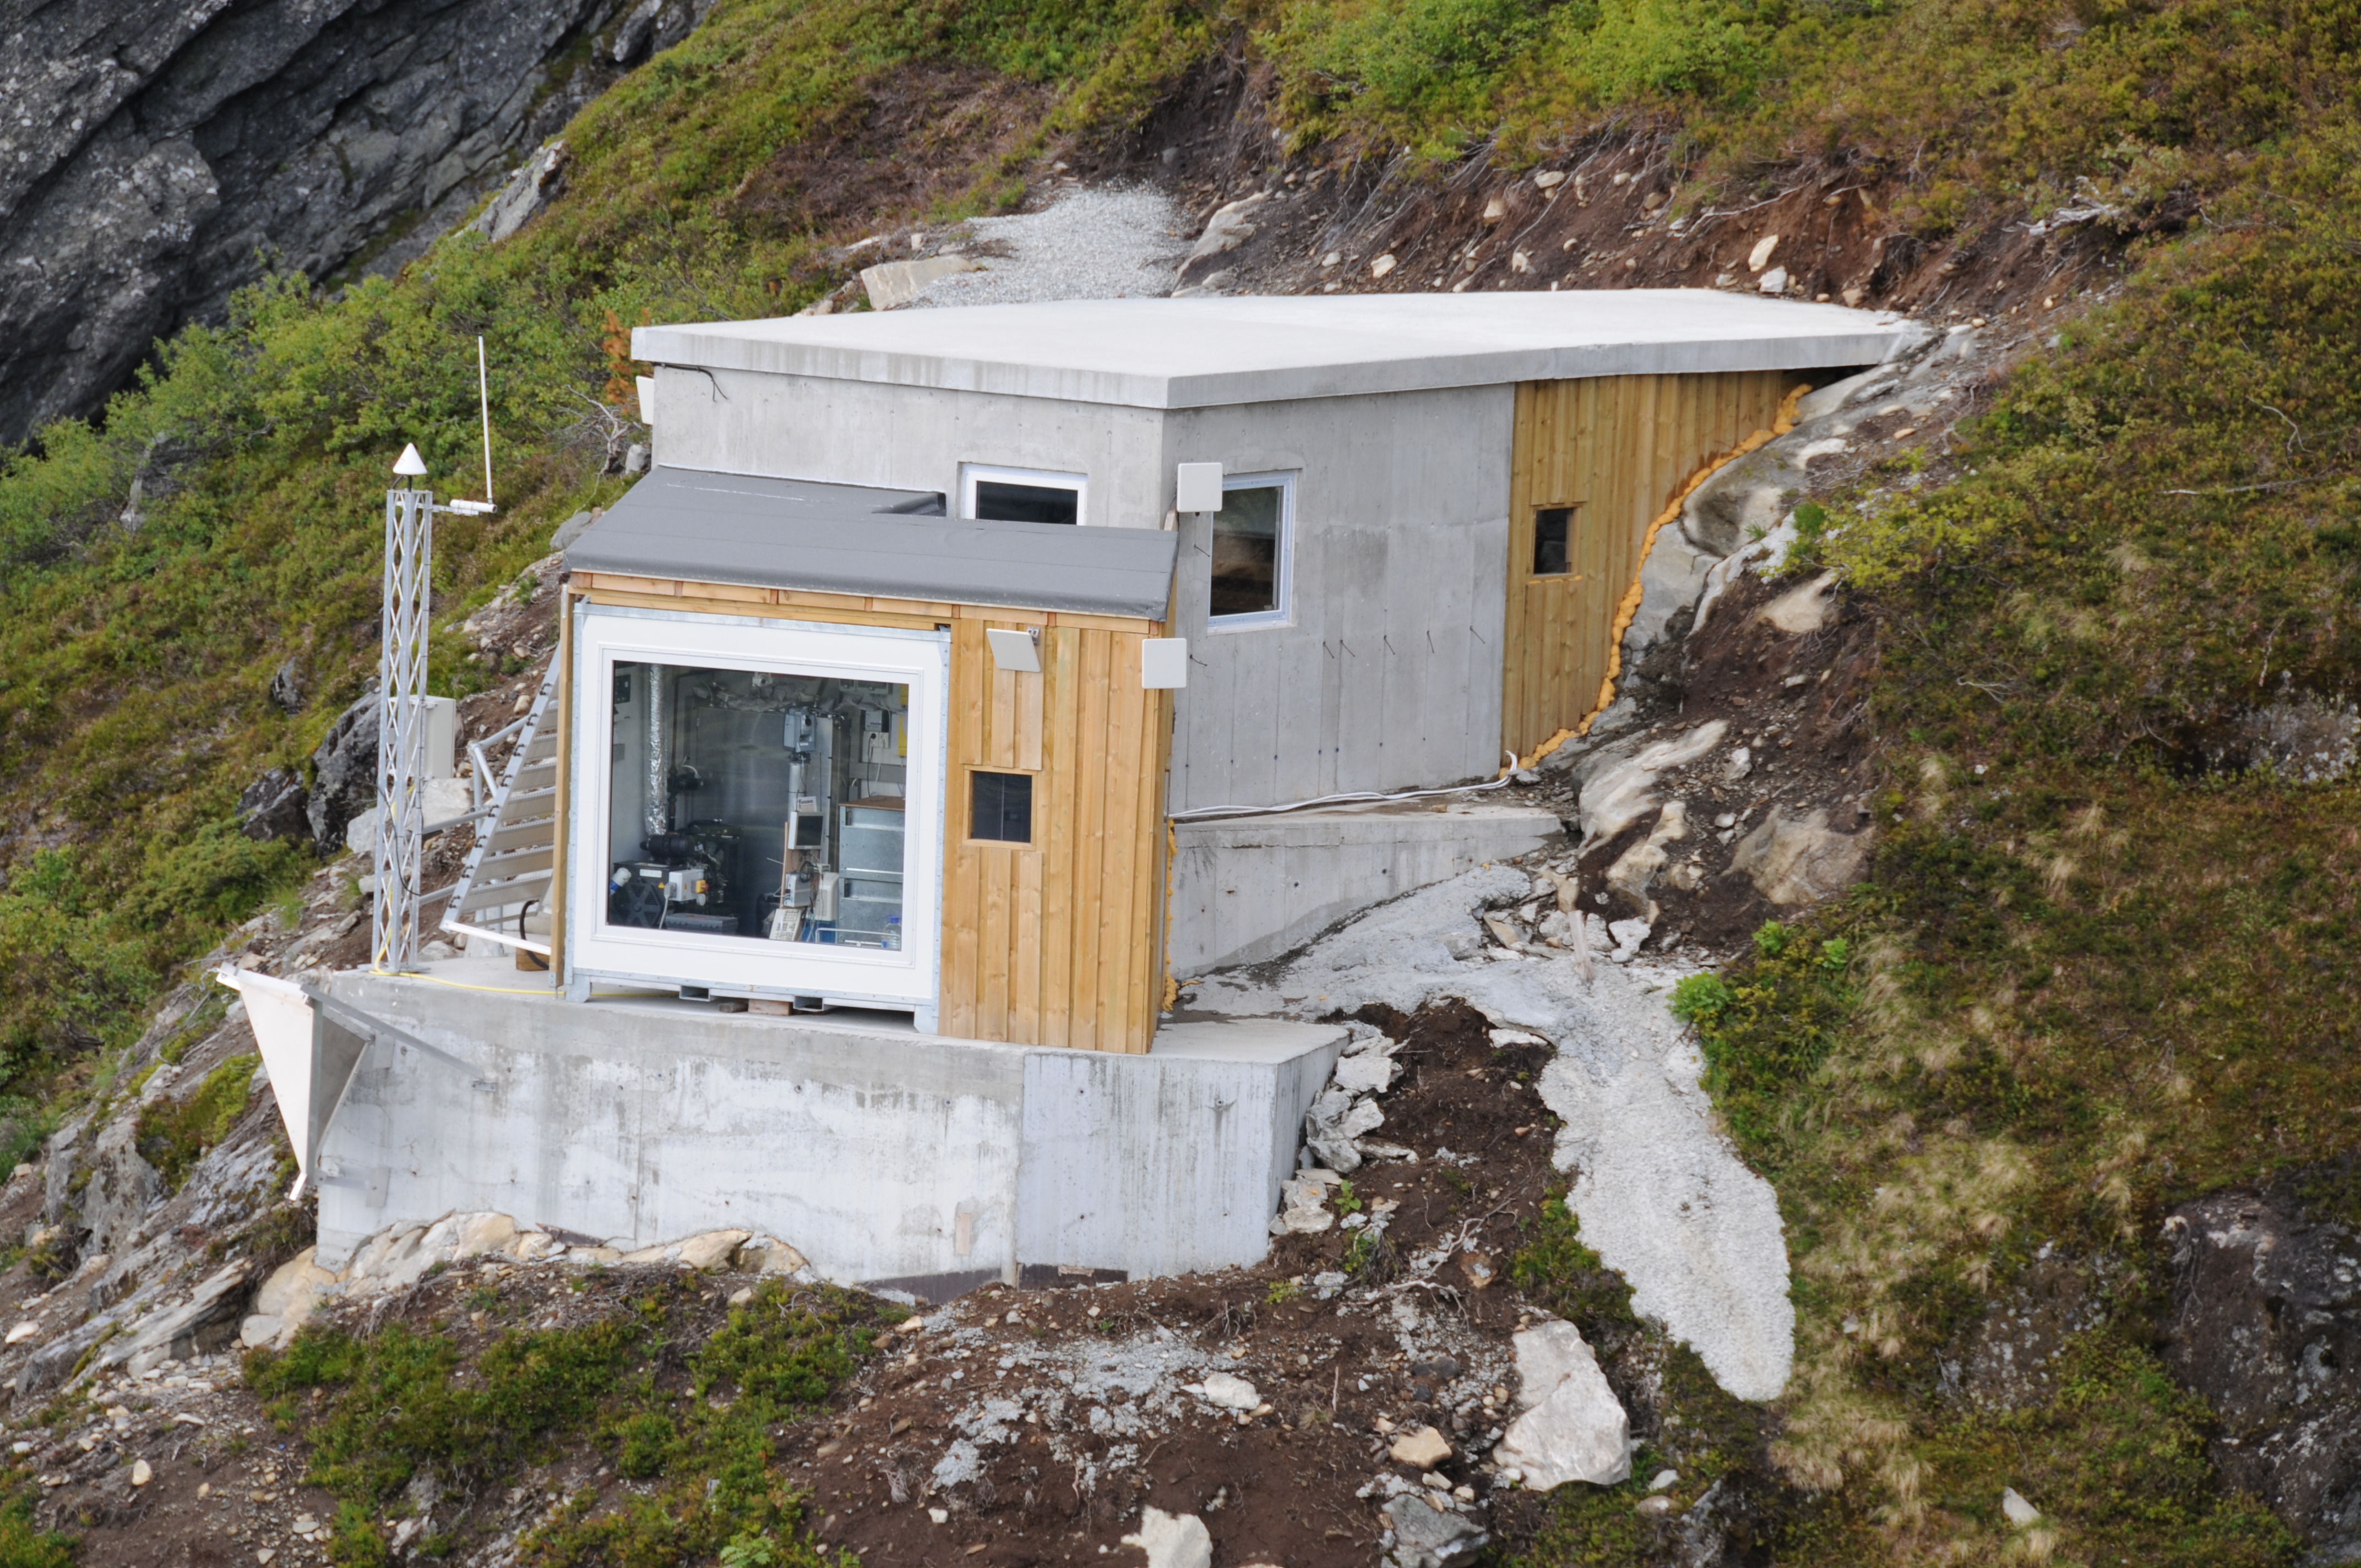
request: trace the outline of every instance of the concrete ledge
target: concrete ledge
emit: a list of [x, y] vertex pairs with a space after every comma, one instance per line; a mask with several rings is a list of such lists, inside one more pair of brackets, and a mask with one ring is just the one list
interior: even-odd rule
[[495, 961], [458, 961], [417, 979], [341, 972], [324, 982], [335, 1000], [413, 1036], [427, 1050], [384, 1034], [368, 1044], [319, 1150], [320, 1256], [332, 1267], [362, 1239], [396, 1223], [486, 1210], [632, 1248], [720, 1227], [752, 1230], [788, 1240], [827, 1277], [937, 1295], [1044, 1267], [1137, 1276], [1258, 1263], [1308, 1103], [1324, 1082], [1345, 1036], [1340, 1027], [1257, 1022], [1166, 1033], [1148, 1056], [1029, 1048], [918, 1035], [893, 1014], [755, 1015], [640, 994], [569, 1004]]
[[1471, 803], [1412, 802], [1332, 808], [1177, 825], [1170, 938], [1170, 970], [1183, 977], [1276, 959], [1364, 908], [1473, 869], [1533, 852], [1564, 830], [1558, 817], [1541, 807]]

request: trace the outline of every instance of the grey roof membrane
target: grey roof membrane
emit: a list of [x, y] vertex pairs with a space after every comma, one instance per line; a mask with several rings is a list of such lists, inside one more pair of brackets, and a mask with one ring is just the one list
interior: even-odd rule
[[635, 356], [663, 364], [1164, 409], [1206, 407], [1575, 378], [1865, 366], [1883, 361], [1907, 328], [1895, 315], [1708, 289], [1067, 301], [638, 327], [632, 333]]
[[1169, 604], [1178, 536], [1156, 530], [987, 521], [945, 518], [938, 494], [738, 476], [658, 466], [590, 527], [566, 551], [567, 567], [627, 575], [1164, 620]]

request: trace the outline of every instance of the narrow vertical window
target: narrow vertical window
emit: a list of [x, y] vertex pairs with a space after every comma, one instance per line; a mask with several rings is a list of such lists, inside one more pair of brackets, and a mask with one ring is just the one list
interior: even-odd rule
[[1534, 516], [1532, 575], [1536, 576], [1562, 576], [1570, 574], [1572, 523], [1576, 509], [1571, 507], [1537, 508]]
[[1017, 843], [1032, 842], [1032, 776], [976, 771], [972, 773], [972, 839], [982, 840]]
[[1291, 475], [1239, 475], [1225, 479], [1222, 510], [1212, 518], [1210, 615], [1215, 626], [1283, 622], [1289, 612], [1293, 486]]

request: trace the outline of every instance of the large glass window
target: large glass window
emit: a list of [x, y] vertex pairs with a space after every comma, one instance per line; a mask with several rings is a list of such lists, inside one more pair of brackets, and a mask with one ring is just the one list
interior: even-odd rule
[[1239, 475], [1225, 478], [1221, 510], [1213, 516], [1210, 614], [1215, 623], [1234, 626], [1285, 620], [1287, 615], [1292, 524], [1292, 477], [1285, 475]]
[[909, 689], [906, 685], [783, 673], [624, 663], [614, 668], [607, 924], [731, 939], [900, 949], [903, 940]]
[[1073, 525], [1082, 523], [1085, 482], [1084, 476], [968, 465], [962, 468], [962, 514], [979, 520]]

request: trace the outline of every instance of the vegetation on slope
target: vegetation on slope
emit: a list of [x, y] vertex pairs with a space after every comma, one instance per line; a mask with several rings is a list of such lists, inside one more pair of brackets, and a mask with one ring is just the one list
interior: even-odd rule
[[[876, 1328], [900, 1316], [829, 1288], [792, 1293], [768, 1281], [708, 1334], [683, 1322], [710, 1288], [694, 1272], [654, 1282], [620, 1310], [564, 1329], [505, 1325], [480, 1340], [396, 1321], [358, 1337], [339, 1328], [308, 1328], [284, 1354], [250, 1353], [247, 1377], [278, 1425], [307, 1439], [311, 1480], [339, 1498], [329, 1559], [348, 1568], [373, 1568], [394, 1559], [394, 1530], [425, 1557], [443, 1557], [466, 1545], [473, 1503], [527, 1464], [570, 1475], [577, 1487], [517, 1534], [515, 1558], [548, 1567], [720, 1561], [797, 1568], [834, 1562], [811, 1545], [799, 1494], [774, 1460], [774, 1432], [818, 1407], [871, 1348]], [[603, 1507], [589, 1470], [601, 1463], [634, 1484], [621, 1502]], [[487, 1287], [479, 1310], [518, 1311]], [[596, 1277], [575, 1280], [577, 1292], [600, 1288]]]
[[[1967, 236], [2075, 206], [2130, 247], [2132, 283], [2015, 378], [1929, 485], [1905, 464], [1830, 507], [1820, 549], [1883, 617], [1883, 847], [1872, 886], [1687, 993], [1730, 1124], [1786, 1205], [1799, 1284], [1800, 1368], [1772, 1465], [1798, 1497], [1785, 1558], [1913, 1563], [2036, 1551], [1995, 1518], [2003, 1484], [2039, 1492], [2054, 1561], [2279, 1562], [2293, 1548], [2265, 1510], [2214, 1487], [2201, 1455], [2208, 1415], [2161, 1375], [2146, 1333], [2162, 1284], [2149, 1238], [2165, 1206], [2272, 1168], [2352, 1152], [2356, 789], [2266, 767], [2257, 709], [2329, 714], [2361, 687], [2356, 124], [2361, 8], [2345, 0], [2030, 5], [1905, 0], [1848, 6], [1727, 0], [1277, 0], [1239, 10], [1144, 0], [1107, 7], [726, 0], [705, 28], [583, 115], [568, 196], [511, 244], [453, 238], [401, 278], [325, 294], [292, 279], [248, 293], [225, 328], [185, 332], [98, 425], [54, 425], [0, 474], [0, 817], [10, 833], [0, 948], [18, 980], [0, 1000], [0, 1065], [22, 1086], [131, 1031], [159, 975], [302, 871], [295, 850], [250, 844], [227, 826], [236, 790], [268, 763], [299, 762], [374, 663], [377, 498], [400, 442], [416, 438], [440, 473], [471, 472], [474, 336], [490, 347], [503, 512], [444, 528], [439, 578], [453, 619], [516, 574], [566, 513], [617, 493], [607, 459], [627, 416], [629, 323], [791, 311], [836, 282], [828, 246], [902, 219], [937, 220], [1011, 202], [1040, 149], [1136, 119], [1213, 49], [1246, 49], [1272, 71], [1276, 108], [1298, 157], [1525, 161], [1646, 124], [1685, 170], [1678, 208], [1734, 207], [1840, 166], [1919, 239]], [[868, 93], [900, 71], [950, 66], [1030, 84], [1027, 119], [945, 156], [922, 194], [856, 185], [818, 215], [805, 152], [857, 135]], [[2103, 1310], [2060, 1365], [2067, 1394], [2037, 1412], [1982, 1413], [1944, 1392], [1943, 1363], [2048, 1247], [2107, 1280]], [[1620, 1550], [1573, 1512], [1535, 1546], [1535, 1562], [1610, 1561]], [[180, 453], [179, 488], [121, 520], [134, 475]], [[269, 674], [291, 654], [313, 696], [291, 718], [265, 701]]]

